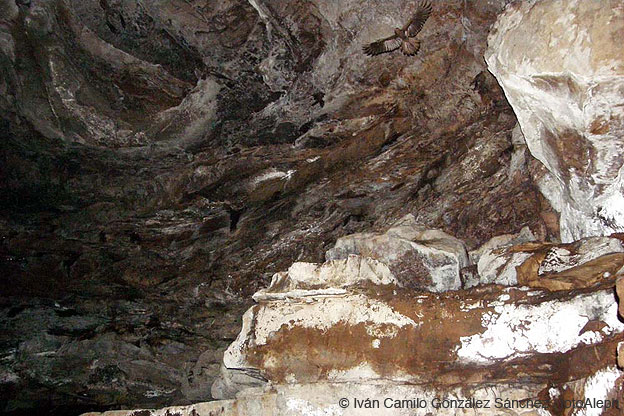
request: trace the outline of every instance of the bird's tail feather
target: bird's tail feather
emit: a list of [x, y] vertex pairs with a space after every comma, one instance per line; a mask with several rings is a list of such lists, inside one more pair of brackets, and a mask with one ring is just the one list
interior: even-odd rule
[[401, 45], [401, 51], [406, 55], [411, 56], [416, 55], [419, 50], [420, 46], [420, 42], [416, 39], [408, 39], [410, 40], [403, 41]]

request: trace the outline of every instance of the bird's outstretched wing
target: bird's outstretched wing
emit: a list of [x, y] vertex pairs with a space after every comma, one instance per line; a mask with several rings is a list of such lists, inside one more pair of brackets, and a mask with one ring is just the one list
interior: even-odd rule
[[387, 38], [381, 39], [369, 44], [363, 46], [363, 52], [367, 55], [372, 56], [384, 53], [393, 51], [397, 49], [401, 46], [402, 41], [398, 36], [394, 35]]
[[408, 37], [415, 37], [421, 30], [426, 21], [432, 12], [432, 8], [431, 4], [429, 0], [421, 0], [416, 11], [412, 17], [412, 18], [406, 25], [404, 29]]

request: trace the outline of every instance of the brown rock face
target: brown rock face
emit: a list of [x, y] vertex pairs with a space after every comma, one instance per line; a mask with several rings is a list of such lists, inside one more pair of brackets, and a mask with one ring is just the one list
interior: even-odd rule
[[[245, 404], [249, 394], [257, 394], [259, 413], [289, 414], [271, 396], [276, 393], [292, 408], [297, 400], [305, 400], [307, 410], [296, 414], [323, 412], [354, 392], [356, 397], [366, 390], [373, 401], [383, 397], [386, 389], [396, 389], [423, 399], [415, 414], [422, 415], [436, 408], [434, 396], [491, 400], [494, 405], [480, 408], [479, 414], [496, 416], [505, 405], [509, 415], [539, 414], [562, 415], [574, 407], [597, 407], [608, 413], [619, 409], [622, 372], [615, 367], [616, 350], [624, 335], [624, 324], [619, 320], [612, 287], [600, 288], [586, 284], [571, 290], [560, 288], [541, 291], [523, 287], [490, 286], [436, 293], [415, 290], [402, 282], [392, 269], [396, 258], [389, 257], [388, 242], [397, 247], [418, 234], [421, 243], [432, 242], [424, 236], [440, 235], [439, 230], [424, 230], [403, 219], [383, 235], [359, 234], [342, 238], [328, 254], [331, 258], [345, 250], [358, 249], [372, 253], [378, 260], [353, 254], [321, 264], [294, 263], [287, 272], [276, 273], [269, 287], [253, 295], [257, 303], [244, 314], [241, 333], [225, 352], [221, 377], [213, 386], [213, 396], [231, 400], [245, 410], [226, 410], [227, 415], [253, 414]], [[587, 246], [607, 248], [609, 238], [580, 241], [570, 259], [582, 259]], [[340, 415], [357, 414], [357, 406], [341, 406]], [[464, 409], [451, 406], [440, 414], [461, 415]], [[523, 243], [516, 247], [520, 251], [532, 246], [539, 253], [540, 243]], [[548, 270], [575, 266], [548, 262]], [[589, 259], [585, 272], [601, 267]], [[388, 412], [383, 414], [410, 415], [409, 411]], [[322, 395], [317, 392], [331, 386], [333, 390]], [[547, 281], [578, 283], [555, 279], [549, 275]], [[515, 400], [525, 405], [504, 404]], [[576, 273], [561, 271], [559, 277]], [[262, 385], [271, 382], [263, 389], [249, 387]]]
[[80, 409], [163, 406], [211, 399], [209, 387], [219, 371], [222, 352], [235, 338], [250, 295], [294, 261], [320, 261], [339, 237], [358, 232], [381, 232], [410, 212], [424, 226], [440, 229], [463, 241], [469, 251], [497, 234], [515, 233], [527, 225], [539, 239], [554, 231], [543, 225], [542, 214], [552, 212], [531, 183], [524, 149], [510, 141], [517, 120], [482, 60], [488, 29], [507, 1], [439, 1], [420, 35], [422, 43], [418, 57], [365, 57], [360, 46], [377, 38], [411, 14], [412, 3], [396, 0], [373, 3], [362, 0], [191, 1], [0, 0], [0, 357], [0, 412], [50, 412], [75, 414]]
[[618, 297], [619, 305], [619, 316], [624, 318], [624, 277], [619, 277], [616, 282], [616, 292]]
[[570, 244], [560, 244], [537, 242], [530, 242], [514, 245], [505, 245], [501, 247], [491, 247], [481, 251], [477, 269], [481, 283], [495, 283], [509, 285], [519, 285], [556, 291], [565, 291], [598, 287], [613, 287], [614, 282], [624, 269], [624, 246], [621, 239], [614, 237], [595, 237], [582, 239]]
[[[416, 294], [401, 290], [382, 292], [377, 289], [361, 294], [311, 303], [306, 307], [293, 298], [288, 303], [262, 302], [254, 309], [249, 338], [255, 340], [241, 350], [246, 360], [239, 362], [226, 359], [226, 365], [235, 364], [260, 369], [263, 376], [276, 384], [356, 380], [361, 383], [378, 379], [442, 386], [467, 384], [512, 382], [522, 372], [525, 382], [558, 384], [586, 377], [615, 362], [615, 346], [624, 337], [620, 333], [607, 340], [601, 337], [622, 329], [613, 316], [609, 319], [607, 311], [613, 300], [608, 291], [575, 298], [567, 294], [554, 296], [515, 290], [475, 290], [462, 294], [461, 301], [455, 293], [441, 296]], [[331, 325], [332, 314], [344, 308], [343, 304], [351, 304], [359, 310], [371, 310], [360, 322], [352, 315], [346, 315]], [[266, 339], [262, 335], [271, 326], [280, 326], [264, 320], [280, 314], [290, 319]], [[579, 315], [569, 314], [569, 324], [580, 318], [578, 324], [562, 325], [557, 316], [556, 308], [577, 310]], [[603, 342], [597, 346], [605, 359], [596, 360], [591, 343], [585, 344], [594, 334]], [[604, 310], [605, 314], [581, 318], [585, 310]], [[551, 336], [540, 332], [541, 320], [546, 321], [551, 328]], [[510, 330], [517, 321], [524, 325], [524, 334]], [[377, 322], [375, 318], [385, 316], [386, 308], [395, 313]], [[308, 310], [310, 314], [310, 320], [301, 319]], [[608, 320], [619, 329], [611, 327], [602, 320]], [[320, 311], [323, 317], [313, 318]], [[228, 352], [237, 349], [235, 344]]]

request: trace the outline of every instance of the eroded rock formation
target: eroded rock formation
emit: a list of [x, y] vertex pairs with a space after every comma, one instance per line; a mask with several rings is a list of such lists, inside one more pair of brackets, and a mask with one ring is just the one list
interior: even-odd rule
[[496, 76], [517, 116], [531, 154], [541, 162], [546, 169], [537, 182], [541, 190], [561, 216], [561, 237], [568, 242], [584, 237], [624, 231], [624, 187], [622, 146], [624, 138], [624, 116], [621, 108], [624, 103], [624, 57], [619, 39], [624, 27], [624, 5], [618, 0], [603, 1], [571, 1], [517, 2], [503, 13], [490, 33], [488, 49], [485, 54], [489, 69]]
[[[481, 415], [569, 415], [575, 405], [588, 414], [619, 414], [624, 373], [616, 367], [616, 350], [624, 338], [624, 324], [618, 318], [618, 307], [613, 289], [615, 279], [608, 279], [602, 260], [614, 256], [607, 248], [584, 257], [577, 253], [563, 258], [558, 265], [562, 274], [579, 267], [603, 274], [604, 282], [595, 282], [591, 273], [583, 280], [565, 281], [572, 286], [535, 289], [509, 282], [510, 286], [483, 284], [475, 288], [436, 292], [408, 287], [396, 278], [391, 268], [395, 259], [377, 255], [379, 259], [352, 254], [320, 264], [294, 263], [288, 271], [275, 274], [269, 287], [254, 294], [255, 305], [244, 315], [241, 333], [224, 354], [222, 374], [212, 387], [212, 395], [223, 400], [192, 407], [162, 409], [145, 413], [154, 416], [170, 413], [209, 415], [248, 415], [253, 414], [298, 415], [462, 415], [468, 410]], [[343, 238], [328, 253], [328, 259], [348, 247], [365, 248], [367, 253], [388, 253], [388, 238], [440, 235], [438, 230], [425, 230], [406, 218], [380, 236], [357, 234]], [[521, 270], [541, 257], [538, 242], [533, 244], [534, 251], [517, 268]], [[599, 239], [588, 239], [576, 247], [595, 247]], [[418, 269], [427, 277], [439, 276], [441, 271]], [[541, 277], [549, 282], [565, 280], [551, 274]], [[560, 251], [571, 245], [548, 245], [549, 250]], [[613, 277], [623, 276], [624, 265], [621, 261]], [[529, 243], [505, 246], [524, 251]], [[120, 412], [120, 415], [139, 415], [138, 411]], [[442, 271], [447, 267], [442, 261], [437, 267]], [[497, 252], [504, 261], [506, 251]]]
[[[90, 0], [0, 0], [0, 412], [12, 414], [76, 414], [86, 410], [165, 407], [227, 397], [231, 399], [150, 412], [156, 414], [366, 414], [337, 404], [340, 397], [420, 397], [428, 401], [441, 397], [524, 400], [539, 397], [552, 415], [562, 414], [567, 399], [621, 397], [614, 352], [623, 335], [611, 289], [622, 268], [621, 226], [618, 139], [619, 114], [609, 98], [620, 81], [617, 56], [613, 68], [604, 68], [614, 49], [605, 48], [584, 79], [581, 68], [545, 81], [541, 64], [555, 58], [529, 54], [537, 81], [527, 93], [550, 87], [557, 98], [564, 78], [572, 91], [560, 107], [537, 106], [532, 131], [518, 90], [511, 93], [504, 72], [517, 77], [512, 51], [503, 40], [513, 32], [510, 18], [524, 19], [531, 32], [558, 39], [558, 25], [539, 26], [541, 2], [510, 6], [491, 33], [488, 59], [518, 116], [485, 66], [486, 37], [508, 0], [438, 1], [420, 36], [423, 42], [418, 57], [365, 57], [360, 48], [405, 21], [416, 2], [347, 0], [102, 1]], [[574, 49], [606, 45], [621, 19], [621, 5], [615, 4], [610, 25], [596, 2], [565, 1], [565, 13], [583, 13], [569, 30], [577, 34], [589, 26], [596, 38], [579, 36], [564, 46]], [[559, 129], [566, 120], [558, 111], [583, 102], [588, 112], [572, 110], [575, 130]], [[534, 150], [566, 145], [553, 161]], [[415, 414], [459, 414], [457, 409], [422, 409]], [[542, 321], [561, 324], [557, 332], [546, 331]], [[387, 414], [414, 414], [414, 409], [392, 409]], [[593, 126], [590, 115], [607, 117]], [[147, 415], [145, 410], [113, 413]]]
[[[579, 294], [564, 292], [550, 293], [521, 288], [488, 287], [459, 292], [452, 291], [441, 294], [407, 290], [390, 274], [378, 272], [379, 267], [366, 267], [367, 261], [352, 255], [347, 261], [361, 266], [345, 269], [343, 260], [333, 260], [322, 266], [327, 271], [320, 277], [311, 268], [297, 276], [277, 274], [270, 287], [257, 293], [253, 298], [259, 303], [244, 315], [242, 333], [224, 354], [224, 366], [235, 371], [257, 371], [265, 378], [277, 384], [351, 381], [365, 383], [375, 380], [393, 380], [407, 383], [460, 384], [465, 380], [509, 381], [519, 370], [535, 380], [552, 381], [565, 372], [572, 380], [593, 374], [576, 374], [567, 367], [575, 354], [586, 354], [584, 346], [593, 346], [621, 333], [624, 327], [617, 318], [617, 308], [612, 287]], [[573, 352], [561, 362], [559, 353]], [[306, 270], [305, 265], [296, 264], [296, 270]]]
[[461, 276], [461, 269], [469, 265], [468, 255], [464, 242], [440, 230], [432, 230], [416, 223], [414, 216], [409, 214], [382, 235], [366, 233], [351, 235], [339, 238], [334, 248], [327, 251], [326, 258], [330, 260], [345, 258], [352, 254], [360, 255], [365, 257], [379, 260], [386, 264], [392, 272], [396, 279], [400, 279], [401, 283], [412, 288], [418, 288], [438, 292], [461, 289], [462, 285]]

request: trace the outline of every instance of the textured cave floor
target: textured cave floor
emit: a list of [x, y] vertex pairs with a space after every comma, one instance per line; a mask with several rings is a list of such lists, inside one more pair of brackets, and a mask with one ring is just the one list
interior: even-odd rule
[[357, 232], [382, 230], [409, 212], [427, 226], [441, 228], [475, 248], [493, 236], [518, 231], [527, 224], [540, 238], [557, 239], [551, 211], [530, 180], [539, 170], [528, 157], [519, 166], [513, 156], [527, 153], [510, 142], [516, 118], [482, 59], [488, 28], [506, 1], [439, 2], [422, 34], [423, 48], [415, 59], [398, 54], [367, 58], [359, 48], [392, 26], [383, 17], [399, 22], [410, 5], [393, 0], [373, 8], [361, 0], [344, 1], [340, 10], [329, 0], [257, 2], [260, 12], [243, 0], [147, 2], [34, 0], [14, 7], [6, 0], [1, 5], [9, 11], [0, 22], [0, 92], [0, 375], [0, 410], [12, 414], [76, 414], [83, 410], [128, 407], [159, 407], [210, 399], [210, 385], [218, 373], [222, 352], [240, 330], [240, 316], [251, 303], [250, 295], [295, 261], [319, 262], [338, 237]]

